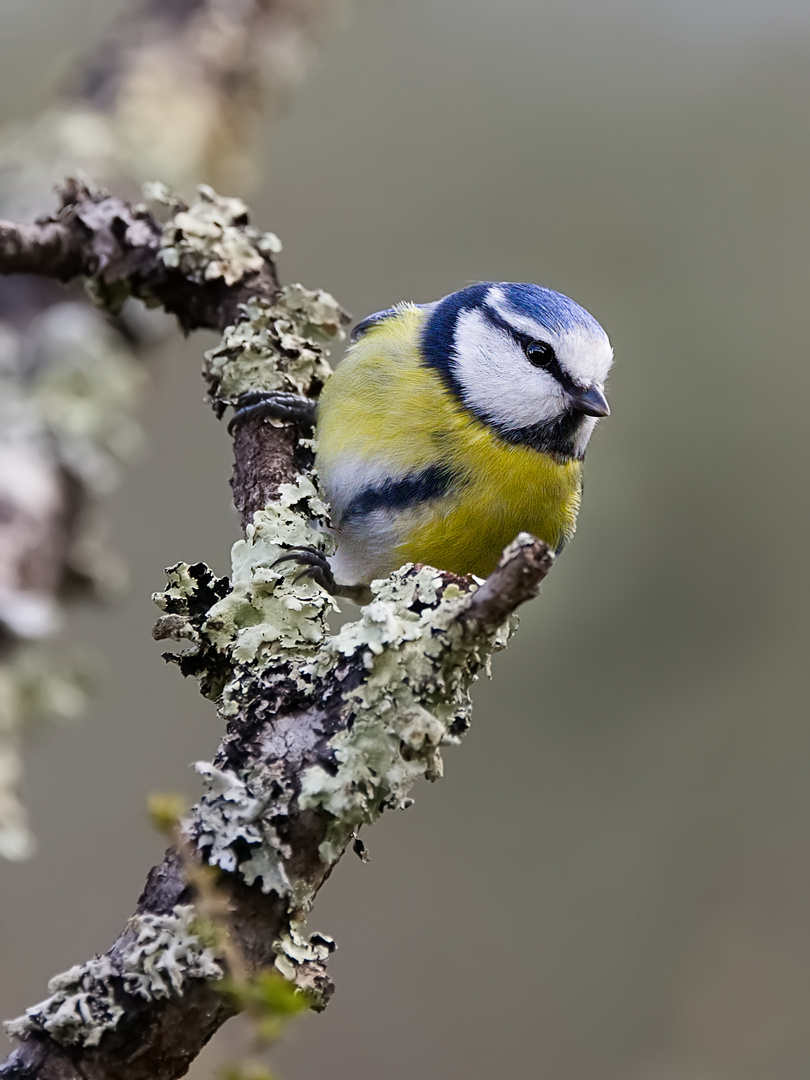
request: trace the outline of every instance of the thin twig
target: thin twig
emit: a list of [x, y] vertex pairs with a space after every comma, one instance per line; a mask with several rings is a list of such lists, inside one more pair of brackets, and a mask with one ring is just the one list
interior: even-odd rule
[[52, 221], [30, 224], [18, 224], [0, 220], [0, 267], [3, 274], [36, 274], [55, 278], [64, 282], [83, 273], [92, 273], [96, 269], [85, 265], [85, 253], [68, 224], [58, 221]]
[[537, 596], [541, 584], [553, 565], [554, 554], [546, 543], [528, 534], [523, 534], [506, 550], [499, 566], [470, 597], [461, 618], [467, 626], [495, 630], [502, 625], [520, 605]]

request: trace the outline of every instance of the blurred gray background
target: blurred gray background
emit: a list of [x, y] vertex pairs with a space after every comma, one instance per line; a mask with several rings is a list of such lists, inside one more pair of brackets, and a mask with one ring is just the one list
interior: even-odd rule
[[[810, 7], [798, 0], [365, 0], [329, 45], [265, 145], [265, 181], [252, 201], [258, 222], [284, 239], [283, 277], [331, 289], [358, 318], [402, 298], [425, 302], [480, 278], [536, 281], [571, 294], [604, 323], [616, 346], [611, 418], [600, 425], [589, 452], [581, 526], [488, 684], [478, 687], [475, 726], [460, 750], [447, 751], [445, 780], [416, 790], [416, 806], [368, 831], [371, 865], [347, 857], [322, 894], [311, 925], [337, 936], [336, 995], [325, 1016], [300, 1019], [272, 1058], [285, 1080], [488, 1080], [495, 1075], [562, 1080], [805, 1080], [810, 1070], [810, 733], [808, 721], [807, 510], [808, 294], [810, 287]], [[204, 559], [224, 573], [238, 524], [229, 504], [229, 440], [201, 401], [201, 336], [165, 350], [148, 403], [146, 451], [112, 502], [112, 538], [131, 566], [129, 599], [118, 608], [82, 612], [70, 636], [97, 654], [103, 684], [87, 719], [71, 728], [44, 731], [28, 748], [25, 790], [41, 850], [30, 864], [0, 864], [0, 1014], [11, 1017], [44, 995], [47, 978], [110, 944], [163, 847], [145, 819], [150, 790], [197, 791], [189, 762], [212, 754], [219, 734], [212, 707], [159, 658], [149, 597], [172, 561]], [[4, 0], [0, 14], [0, 120], [34, 117], [120, 6], [107, 0]], [[200, 1079], [241, 1050], [243, 1031], [229, 1024], [191, 1073]]]

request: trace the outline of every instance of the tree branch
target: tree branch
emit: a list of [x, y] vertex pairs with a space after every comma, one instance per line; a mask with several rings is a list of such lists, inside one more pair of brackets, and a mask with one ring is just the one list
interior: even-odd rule
[[2, 221], [0, 225], [0, 256], [4, 274], [29, 273], [52, 277], [64, 282], [90, 269], [83, 262], [81, 250], [67, 224], [55, 221], [32, 224], [18, 224]]
[[[29, 226], [7, 223], [1, 239], [7, 272], [43, 273], [47, 263], [54, 280], [15, 275], [0, 281], [0, 328], [4, 357], [0, 381], [0, 829], [0, 856], [23, 859], [34, 847], [17, 793], [20, 732], [28, 719], [54, 713], [57, 700], [77, 702], [84, 695], [82, 665], [43, 642], [59, 628], [77, 593], [107, 599], [120, 582], [120, 572], [101, 540], [100, 508], [138, 442], [138, 402], [148, 369], [143, 353], [165, 332], [167, 323], [126, 308], [116, 320], [95, 309], [81, 288], [67, 290], [57, 284], [80, 273], [91, 275], [109, 311], [117, 311], [124, 297], [107, 284], [116, 276], [81, 243], [85, 235], [77, 215]], [[49, 202], [53, 185], [67, 175], [88, 175], [122, 195], [138, 198], [142, 181], [157, 175], [185, 193], [202, 180], [248, 188], [257, 179], [255, 130], [260, 115], [277, 112], [305, 70], [333, 10], [335, 0], [131, 0], [73, 77], [74, 92], [25, 124], [0, 131], [4, 163], [0, 185], [0, 217], [28, 221]], [[215, 281], [195, 293], [193, 309], [177, 309], [186, 326], [208, 326], [213, 316], [232, 320], [239, 299], [234, 290]], [[172, 274], [165, 274], [160, 299], [172, 311]], [[273, 283], [253, 281], [251, 295], [271, 295]], [[136, 294], [138, 281], [127, 272]], [[69, 682], [71, 694], [58, 693]]]
[[[65, 282], [81, 275], [96, 284], [107, 306], [119, 308], [128, 294], [161, 306], [176, 317], [184, 332], [199, 328], [221, 330], [237, 320], [240, 305], [255, 297], [271, 299], [279, 289], [272, 261], [254, 243], [248, 260], [241, 266], [235, 263], [231, 274], [193, 275], [191, 261], [178, 256], [174, 266], [169, 259], [170, 245], [161, 225], [144, 206], [134, 207], [104, 192], [93, 192], [78, 180], [68, 180], [60, 190], [62, 205], [57, 215], [28, 225], [0, 222], [0, 274], [31, 273]], [[219, 233], [238, 220], [252, 240], [262, 239], [247, 228], [247, 208], [238, 200], [221, 200], [203, 186], [196, 221], [200, 226], [205, 218], [204, 208], [209, 207]], [[193, 217], [176, 226], [176, 233], [196, 222]], [[177, 214], [186, 214], [189, 208], [178, 202], [173, 207]]]
[[506, 550], [500, 565], [471, 597], [462, 618], [466, 626], [489, 630], [494, 630], [503, 625], [516, 608], [539, 593], [540, 585], [553, 565], [554, 555], [547, 545], [529, 534], [521, 534]]
[[[325, 935], [307, 933], [304, 922], [319, 890], [360, 828], [375, 821], [385, 809], [407, 807], [413, 782], [442, 775], [441, 748], [457, 743], [469, 726], [471, 684], [508, 637], [510, 617], [518, 605], [534, 596], [553, 559], [545, 544], [522, 533], [484, 585], [430, 568], [408, 565], [375, 587], [373, 602], [334, 636], [326, 623], [334, 601], [315, 584], [275, 564], [278, 555], [301, 543], [325, 547], [326, 508], [292, 429], [253, 418], [236, 427], [233, 493], [247, 523], [245, 538], [234, 546], [232, 579], [218, 578], [201, 563], [171, 567], [168, 588], [156, 598], [164, 613], [155, 635], [190, 642], [189, 651], [167, 656], [215, 702], [227, 729], [213, 762], [197, 765], [207, 789], [183, 825], [185, 841], [220, 873], [220, 887], [228, 894], [230, 932], [250, 973], [274, 966], [324, 1006], [332, 988], [324, 966], [333, 945]], [[150, 872], [135, 914], [108, 953], [53, 980], [50, 997], [9, 1026], [23, 1041], [0, 1069], [3, 1080], [169, 1080], [178, 1077], [236, 1006], [217, 985], [226, 961], [195, 935], [188, 906], [194, 899], [176, 851]], [[190, 324], [205, 310], [212, 326], [237, 318], [206, 358], [209, 390], [218, 412], [245, 390], [282, 387], [316, 396], [328, 373], [319, 339], [336, 335], [344, 318], [331, 296], [294, 286], [245, 298], [251, 288], [277, 281], [267, 241], [232, 212], [213, 250], [207, 233], [188, 248], [194, 220], [211, 206], [235, 208], [212, 193], [162, 227], [143, 213], [79, 191], [69, 209], [85, 265], [103, 283], [162, 300]], [[212, 265], [221, 280], [217, 313], [208, 293]], [[246, 269], [258, 253], [262, 269]]]

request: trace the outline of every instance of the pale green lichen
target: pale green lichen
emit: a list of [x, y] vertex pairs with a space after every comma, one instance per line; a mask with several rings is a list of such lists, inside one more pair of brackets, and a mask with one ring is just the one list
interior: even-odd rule
[[136, 939], [120, 960], [120, 972], [125, 992], [149, 1000], [168, 997], [173, 992], [179, 992], [187, 979], [221, 979], [223, 970], [216, 956], [196, 932], [197, 913], [193, 905], [176, 905], [170, 915], [143, 914], [134, 916], [129, 925]]
[[[268, 563], [275, 557], [279, 542], [255, 551], [247, 539], [235, 548], [234, 579], [241, 578], [244, 585], [213, 607], [217, 647], [231, 658], [235, 674], [221, 695], [221, 711], [231, 715], [258, 678], [267, 689], [277, 674], [297, 681], [302, 692], [321, 683], [342, 659], [359, 659], [366, 672], [362, 685], [344, 695], [354, 721], [329, 739], [335, 768], [312, 765], [299, 777], [298, 808], [327, 810], [331, 824], [319, 851], [325, 865], [335, 862], [358, 827], [372, 823], [386, 808], [406, 808], [413, 783], [422, 777], [432, 780], [442, 775], [441, 747], [455, 744], [469, 725], [469, 690], [492, 650], [503, 647], [511, 627], [478, 635], [466, 633], [459, 617], [467, 594], [432, 568], [407, 565], [386, 580], [373, 583], [374, 601], [362, 609], [361, 618], [329, 637], [322, 617], [332, 599], [315, 586], [308, 586], [322, 604], [309, 632], [302, 632], [301, 611], [277, 606], [282, 589]], [[313, 899], [305, 884], [290, 878], [283, 862], [290, 856], [273, 825], [261, 819], [270, 806], [274, 818], [286, 814], [293, 792], [280, 793], [274, 772], [264, 769], [236, 773], [198, 764], [208, 789], [185, 827], [212, 863], [241, 874], [250, 884], [261, 877], [263, 889], [289, 898], [292, 909], [306, 909]], [[275, 588], [261, 599], [271, 605], [270, 614], [246, 599], [244, 584], [266, 583], [268, 572]], [[245, 651], [243, 620], [245, 605], [268, 622], [251, 623], [250, 647]], [[282, 507], [295, 497], [289, 490], [281, 499]], [[201, 632], [210, 635], [210, 615]], [[280, 633], [279, 616], [288, 615]], [[251, 853], [245, 862], [245, 844]]]
[[[198, 846], [205, 851], [208, 862], [230, 872], [238, 870], [250, 886], [260, 879], [263, 891], [268, 893], [274, 890], [281, 896], [289, 895], [291, 887], [282, 859], [290, 855], [289, 848], [283, 844], [272, 824], [263, 817], [269, 801], [270, 785], [258, 769], [242, 775], [219, 769], [207, 762], [197, 762], [194, 768], [203, 778], [206, 791], [195, 808], [193, 819], [184, 822], [185, 830], [194, 833]], [[247, 845], [252, 851], [251, 857], [239, 863], [235, 849]], [[263, 793], [258, 797], [252, 793], [254, 788]]]
[[124, 1013], [122, 993], [153, 1001], [180, 991], [187, 979], [222, 979], [223, 970], [216, 957], [195, 932], [195, 908], [188, 905], [175, 907], [169, 915], [139, 914], [129, 921], [131, 938], [122, 954], [98, 956], [55, 977], [49, 983], [50, 998], [26, 1010], [25, 1015], [4, 1024], [8, 1035], [20, 1038], [37, 1031], [44, 1031], [62, 1045], [97, 1046], [105, 1032], [113, 1030]]
[[[343, 719], [339, 731], [324, 741], [323, 764], [310, 764], [292, 785], [272, 763], [234, 771], [201, 763], [207, 790], [183, 827], [208, 861], [284, 898], [292, 915], [300, 921], [311, 907], [318, 880], [291, 873], [292, 853], [282, 840], [280, 825], [297, 799], [297, 810], [326, 812], [326, 834], [318, 850], [325, 868], [335, 863], [359, 827], [374, 822], [385, 809], [409, 806], [411, 789], [418, 778], [435, 779], [442, 774], [441, 747], [456, 744], [469, 725], [470, 688], [492, 652], [505, 644], [514, 620], [496, 632], [470, 629], [461, 617], [475, 584], [454, 579], [431, 568], [406, 565], [386, 580], [372, 583], [373, 601], [362, 609], [360, 618], [331, 635], [325, 618], [334, 606], [333, 598], [308, 579], [295, 583], [298, 567], [272, 565], [288, 548], [309, 544], [323, 549], [330, 541], [323, 531], [326, 509], [312, 480], [300, 475], [297, 484], [281, 487], [278, 502], [257, 514], [232, 552], [232, 588], [203, 615], [191, 617], [201, 579], [211, 581], [210, 571], [177, 569], [171, 589], [173, 609], [188, 613], [189, 623], [181, 628], [197, 645], [191, 656], [210, 664], [213, 653], [229, 673], [217, 694], [222, 717], [233, 716], [258, 697], [298, 695], [302, 703], [316, 699], [340, 665], [365, 672], [360, 686], [342, 692]], [[301, 920], [294, 935], [278, 944], [280, 971], [301, 986], [326, 957], [311, 952]], [[167, 593], [158, 602], [167, 610]]]
[[335, 951], [336, 945], [331, 936], [321, 933], [307, 934], [304, 919], [291, 919], [285, 933], [273, 943], [276, 953], [275, 967], [282, 975], [297, 987], [310, 995], [315, 1008], [324, 1007], [326, 1003], [323, 993], [325, 978], [325, 966], [329, 956]]
[[[231, 674], [226, 685], [212, 681], [223, 717], [238, 711], [243, 694], [262, 676], [269, 687], [275, 678], [299, 680], [303, 690], [307, 685], [303, 668], [313, 665], [328, 634], [328, 615], [337, 608], [333, 598], [306, 576], [297, 582], [288, 564], [272, 565], [292, 548], [307, 545], [330, 551], [334, 543], [323, 530], [327, 509], [312, 479], [301, 474], [295, 484], [280, 485], [277, 502], [256, 513], [243, 538], [233, 546], [231, 586], [227, 594], [195, 617], [200, 590], [211, 593], [214, 578], [206, 568], [182, 565], [172, 568], [169, 587], [154, 599], [178, 623], [172, 626], [172, 636], [191, 640], [195, 650], [178, 658], [186, 673], [197, 674], [196, 664], [207, 671], [221, 660]], [[308, 899], [288, 877], [283, 862], [290, 854], [270, 822], [263, 819], [272, 792], [276, 813], [283, 809], [274, 778], [258, 769], [239, 774], [199, 762], [196, 769], [205, 777], [206, 791], [185, 827], [210, 862], [232, 872], [237, 869], [249, 885], [260, 880], [263, 891], [291, 897], [297, 905]]]
[[44, 1031], [57, 1042], [66, 1045], [97, 1046], [106, 1031], [112, 1030], [125, 1012], [117, 1000], [111, 981], [119, 974], [108, 956], [98, 956], [84, 964], [75, 966], [51, 979], [48, 986], [51, 996], [42, 1002], [28, 1009], [24, 1016], [4, 1023], [5, 1032], [11, 1037], [24, 1038], [33, 1032]]
[[332, 539], [314, 526], [325, 520], [326, 508], [312, 480], [301, 474], [295, 484], [280, 485], [277, 501], [254, 514], [253, 522], [246, 527], [245, 538], [236, 542], [232, 550], [232, 591], [209, 611], [202, 631], [215, 647], [228, 650], [237, 664], [262, 663], [271, 653], [319, 644], [325, 636], [329, 611], [337, 609], [334, 600], [305, 575], [297, 583], [286, 565], [272, 565], [292, 548], [310, 546], [329, 551], [333, 549]]
[[334, 820], [320, 851], [324, 863], [332, 863], [342, 852], [357, 827], [374, 822], [386, 808], [406, 808], [413, 783], [421, 777], [432, 780], [442, 776], [441, 746], [458, 743], [459, 735], [468, 729], [471, 706], [469, 690], [491, 650], [504, 647], [510, 629], [506, 626], [495, 636], [466, 634], [459, 619], [465, 598], [456, 584], [445, 585], [440, 574], [429, 567], [414, 568], [410, 563], [386, 580], [372, 583], [374, 601], [362, 609], [361, 619], [347, 625], [327, 642], [316, 664], [324, 672], [340, 657], [359, 657], [368, 673], [361, 686], [346, 695], [355, 708], [353, 724], [330, 739], [338, 767], [332, 771], [315, 764], [302, 774], [299, 807], [327, 809]]
[[347, 317], [332, 296], [322, 291], [310, 291], [299, 285], [290, 285], [282, 288], [272, 302], [254, 298], [245, 305], [245, 317], [226, 330], [220, 343], [205, 354], [205, 373], [217, 401], [234, 404], [242, 393], [251, 390], [284, 390], [314, 396], [332, 372], [326, 359], [325, 343], [341, 337]]
[[[432, 781], [442, 775], [441, 747], [456, 744], [469, 725], [471, 687], [493, 650], [503, 647], [514, 621], [496, 631], [469, 631], [461, 616], [469, 597], [468, 587], [429, 567], [407, 565], [386, 580], [372, 583], [373, 601], [362, 609], [360, 618], [329, 636], [322, 618], [332, 599], [312, 584], [308, 604], [320, 596], [309, 632], [301, 624], [302, 612], [278, 603], [288, 588], [270, 565], [287, 541], [304, 542], [309, 525], [303, 514], [296, 526], [293, 517], [302, 510], [301, 492], [307, 501], [315, 498], [303, 477], [297, 486], [287, 485], [278, 504], [256, 528], [267, 533], [258, 544], [253, 533], [234, 547], [234, 591], [214, 605], [214, 639], [220, 652], [228, 657], [233, 673], [220, 698], [220, 711], [229, 716], [255, 694], [260, 684], [265, 695], [276, 677], [290, 681], [303, 694], [325, 684], [338, 665], [359, 661], [366, 674], [361, 684], [343, 695], [352, 719], [326, 741], [332, 764], [308, 766], [292, 786], [270, 764], [235, 771], [198, 763], [208, 789], [183, 826], [206, 860], [284, 898], [292, 917], [291, 929], [276, 944], [278, 969], [290, 980], [313, 991], [325, 984], [324, 964], [333, 943], [320, 935], [306, 936], [304, 917], [312, 905], [317, 882], [290, 873], [292, 853], [278, 830], [296, 798], [298, 810], [327, 812], [327, 831], [318, 850], [325, 868], [335, 863], [359, 827], [374, 822], [385, 809], [408, 807], [413, 784], [422, 777]], [[246, 650], [243, 625], [246, 605], [253, 613], [250, 642]], [[210, 616], [199, 625], [203, 638], [212, 634]], [[193, 594], [193, 576], [180, 586]]]
[[[182, 206], [164, 226], [159, 255], [166, 266], [178, 269], [187, 277], [198, 282], [221, 280], [229, 286], [262, 269], [266, 257], [276, 256], [281, 250], [281, 243], [275, 234], [258, 230], [248, 225], [248, 206], [240, 199], [221, 196], [206, 184], [197, 187], [198, 197], [189, 207]], [[152, 183], [144, 186], [146, 196], [176, 206], [176, 200], [164, 186]]]
[[[329, 552], [334, 543], [323, 530], [326, 508], [312, 479], [301, 474], [295, 484], [280, 485], [278, 501], [256, 513], [244, 536], [232, 548], [232, 576], [229, 589], [227, 579], [218, 579], [202, 564], [172, 566], [168, 588], [152, 597], [166, 614], [156, 627], [157, 636], [190, 640], [195, 650], [173, 657], [186, 675], [205, 676], [202, 688], [208, 697], [219, 698], [223, 716], [236, 712], [243, 679], [250, 679], [273, 664], [274, 658], [283, 657], [290, 668], [309, 660], [328, 633], [328, 614], [337, 608], [334, 600], [306, 576], [296, 581], [287, 564], [272, 565], [297, 546], [311, 546]], [[223, 669], [227, 686], [215, 675], [217, 666]], [[240, 669], [234, 679], [234, 666]]]

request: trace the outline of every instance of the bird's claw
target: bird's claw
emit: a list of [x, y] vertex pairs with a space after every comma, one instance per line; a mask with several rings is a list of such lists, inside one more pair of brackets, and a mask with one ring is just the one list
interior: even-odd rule
[[304, 578], [309, 577], [317, 584], [332, 595], [339, 595], [341, 590], [335, 579], [327, 558], [323, 552], [316, 548], [308, 545], [301, 545], [293, 548], [287, 553], [273, 561], [271, 568], [288, 561], [297, 563], [303, 567], [292, 581], [296, 583]]
[[304, 395], [278, 390], [269, 391], [253, 390], [240, 395], [235, 406], [235, 412], [228, 425], [228, 431], [231, 435], [239, 425], [248, 419], [259, 419], [270, 418], [297, 424], [300, 428], [311, 428], [315, 425], [317, 403]]
[[307, 545], [293, 546], [286, 554], [273, 561], [271, 568], [288, 561], [297, 563], [303, 567], [293, 579], [294, 583], [308, 577], [334, 597], [345, 597], [360, 605], [369, 603], [373, 597], [367, 584], [345, 585], [336, 582], [326, 555], [320, 549]]

